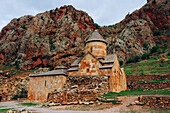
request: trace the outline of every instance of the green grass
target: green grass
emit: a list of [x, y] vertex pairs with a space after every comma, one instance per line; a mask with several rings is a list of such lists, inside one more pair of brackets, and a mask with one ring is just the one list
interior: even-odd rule
[[[126, 65], [124, 65], [125, 72], [126, 74], [139, 75], [154, 75], [165, 74], [170, 73], [170, 68], [169, 70], [170, 65], [170, 61], [169, 59], [166, 61], [162, 61], [164, 62], [156, 61], [158, 60], [154, 58], [159, 56], [155, 56], [151, 58], [144, 62], [141, 61], [141, 62], [134, 63]], [[168, 59], [168, 56], [167, 57]]]
[[33, 103], [22, 103], [18, 105], [29, 107], [33, 106], [37, 106], [39, 104]]
[[0, 112], [5, 113], [9, 110], [13, 110], [15, 108], [5, 108], [7, 109], [3, 108], [5, 109], [0, 109]]
[[170, 79], [163, 79], [153, 80], [149, 80], [143, 79], [138, 81], [146, 81], [151, 83], [155, 83], [166, 82], [170, 82]]
[[128, 96], [143, 95], [157, 95], [155, 94], [160, 95], [170, 95], [170, 91], [162, 89], [159, 89], [155, 90], [140, 90], [126, 91], [128, 90], [117, 93], [115, 92], [108, 92], [108, 93], [103, 95], [103, 97], [105, 97], [107, 99], [115, 98], [121, 96]]

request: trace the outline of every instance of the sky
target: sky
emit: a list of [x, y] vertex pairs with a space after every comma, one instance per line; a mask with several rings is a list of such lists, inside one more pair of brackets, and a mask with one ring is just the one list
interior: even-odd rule
[[87, 13], [93, 18], [94, 22], [100, 25], [101, 26], [108, 25], [112, 25], [119, 22], [124, 19], [127, 14], [139, 9], [145, 4], [147, 0], [0, 0], [1, 5], [0, 12], [0, 30], [5, 26], [14, 18], [18, 18], [25, 15], [31, 15], [35, 16], [36, 14], [46, 12], [44, 11], [49, 11], [52, 9], [58, 8], [65, 5], [71, 5], [77, 9], [77, 10], [81, 10], [86, 12]]

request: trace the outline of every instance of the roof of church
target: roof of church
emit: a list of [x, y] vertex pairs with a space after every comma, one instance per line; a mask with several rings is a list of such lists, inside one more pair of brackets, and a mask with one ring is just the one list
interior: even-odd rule
[[78, 71], [80, 69], [78, 68], [71, 68], [66, 71]]
[[78, 66], [78, 65], [82, 59], [84, 57], [80, 57], [76, 59], [71, 65], [71, 67]]
[[80, 65], [79, 64], [84, 57], [89, 53], [90, 54], [95, 58], [101, 63], [102, 63], [99, 59], [95, 57], [92, 53], [88, 51], [86, 54], [81, 57], [77, 58], [71, 65], [71, 67], [75, 67]]
[[[114, 63], [116, 56], [116, 54], [112, 54], [110, 55], [106, 55], [106, 57], [105, 57], [103, 62], [101, 63]], [[86, 54], [82, 57], [80, 57], [75, 60], [71, 65], [71, 67], [75, 67], [79, 66], [79, 64]], [[99, 58], [96, 58], [93, 54], [89, 52], [89, 53], [97, 59]], [[101, 62], [101, 61], [100, 60], [100, 62]]]
[[103, 66], [98, 69], [103, 69], [112, 68], [113, 66], [114, 65], [110, 65], [106, 66]]
[[42, 76], [46, 76], [59, 75], [67, 75], [67, 71], [65, 70], [51, 70], [53, 71], [49, 71], [44, 73], [36, 74], [32, 74], [28, 76], [32, 77]]
[[111, 55], [106, 55], [106, 56], [103, 62], [101, 63], [114, 63], [116, 56], [116, 54], [109, 54]]
[[54, 69], [58, 69], [56, 70], [61, 69], [66, 69], [68, 68], [62, 65], [58, 66]]
[[107, 44], [107, 43], [99, 33], [96, 29], [86, 41], [86, 43], [94, 41], [99, 41], [103, 42]]

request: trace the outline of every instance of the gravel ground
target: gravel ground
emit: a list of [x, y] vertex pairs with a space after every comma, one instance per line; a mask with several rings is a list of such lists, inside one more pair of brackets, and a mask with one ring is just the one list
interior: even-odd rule
[[28, 107], [17, 105], [21, 102], [16, 101], [2, 102], [0, 102], [0, 106], [1, 106], [6, 106], [1, 108], [1, 107], [0, 108], [0, 109], [9, 108], [22, 109], [27, 109], [33, 111], [33, 113], [117, 113], [125, 111], [129, 111], [133, 109], [134, 110], [140, 110], [141, 106], [135, 106], [130, 108], [126, 106], [133, 102], [139, 97], [137, 96], [131, 96], [129, 97], [125, 96], [123, 97], [119, 97], [119, 99], [123, 101], [123, 104], [121, 105], [116, 105], [109, 109], [107, 109], [96, 111], [79, 111], [63, 110], [54, 110], [57, 109], [63, 109], [67, 106], [59, 106], [48, 108], [42, 108], [40, 105], [31, 107]]

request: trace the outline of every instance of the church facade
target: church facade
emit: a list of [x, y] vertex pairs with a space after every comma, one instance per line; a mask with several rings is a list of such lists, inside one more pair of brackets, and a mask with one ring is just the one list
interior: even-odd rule
[[[66, 67], [62, 66], [57, 67], [56, 70], [50, 71], [45, 73], [39, 74], [30, 75], [30, 79], [28, 95], [28, 99], [31, 100], [37, 100], [44, 101], [48, 98], [50, 91], [52, 91], [56, 90], [62, 92], [65, 84], [69, 84], [67, 82], [67, 78], [74, 77], [82, 79], [82, 77], [90, 77], [88, 76], [103, 77], [103, 78], [107, 77], [107, 85], [104, 85], [105, 89], [108, 89], [103, 91], [103, 88], [102, 90], [103, 94], [105, 92], [118, 92], [123, 91], [127, 89], [126, 80], [126, 76], [123, 68], [120, 68], [119, 62], [116, 54], [113, 54], [107, 55], [107, 49], [106, 51], [107, 43], [99, 33], [96, 29], [87, 40], [85, 44], [85, 54], [74, 61], [68, 70]], [[77, 87], [81, 86], [82, 87], [83, 82], [80, 82], [79, 85], [77, 83]], [[93, 84], [93, 79], [92, 82], [88, 84]], [[89, 83], [85, 84], [83, 85], [89, 85], [87, 84]], [[43, 83], [43, 85], [39, 84]], [[76, 85], [76, 83], [73, 84]]]

